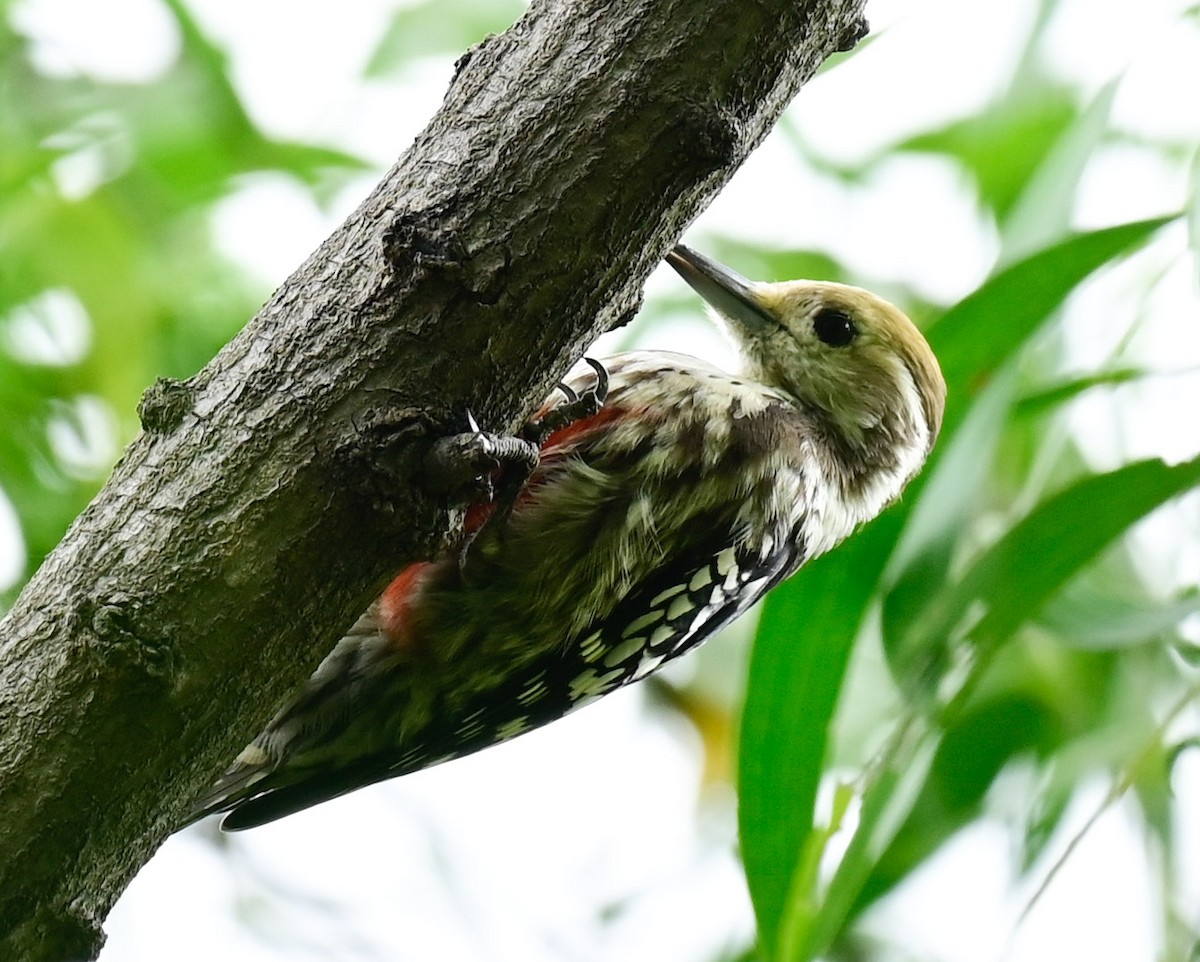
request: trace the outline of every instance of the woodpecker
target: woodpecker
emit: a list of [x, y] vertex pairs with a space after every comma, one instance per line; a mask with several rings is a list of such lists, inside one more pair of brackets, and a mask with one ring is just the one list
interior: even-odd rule
[[[222, 811], [227, 831], [253, 827], [372, 783], [457, 758], [537, 728], [656, 670], [732, 621], [807, 561], [828, 551], [895, 499], [923, 464], [940, 430], [945, 396], [944, 378], [925, 340], [901, 310], [863, 289], [827, 282], [752, 283], [696, 251], [678, 245], [666, 260], [710, 306], [744, 354], [744, 373], [736, 377], [693, 357], [661, 351], [613, 355], [561, 385], [531, 423], [559, 425], [541, 434], [537, 463], [507, 508], [482, 521], [466, 553], [406, 567], [318, 667], [317, 671], [195, 806], [191, 819]], [[557, 418], [581, 400], [591, 403], [580, 418]]]

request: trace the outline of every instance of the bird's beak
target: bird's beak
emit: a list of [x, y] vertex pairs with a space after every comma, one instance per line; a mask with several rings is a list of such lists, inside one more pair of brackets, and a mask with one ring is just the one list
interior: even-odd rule
[[757, 286], [740, 275], [694, 250], [680, 244], [667, 254], [666, 260], [703, 299], [724, 317], [751, 332], [758, 332], [779, 327], [779, 322], [757, 292]]

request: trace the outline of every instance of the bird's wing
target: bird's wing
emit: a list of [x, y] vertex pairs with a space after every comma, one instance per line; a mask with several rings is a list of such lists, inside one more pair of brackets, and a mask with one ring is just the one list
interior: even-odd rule
[[732, 545], [728, 525], [714, 527], [678, 564], [652, 574], [628, 592], [603, 619], [581, 634], [580, 640], [556, 648], [464, 707], [436, 706], [430, 724], [390, 750], [363, 757], [344, 767], [282, 765], [276, 769], [271, 762], [235, 765], [196, 806], [191, 820], [216, 812], [229, 811], [222, 826], [229, 831], [257, 826], [364, 786], [474, 752], [550, 722], [630, 682], [645, 677], [664, 663], [692, 648], [753, 606], [765, 593], [797, 569], [804, 560], [802, 543], [796, 532], [790, 532], [767, 551]]

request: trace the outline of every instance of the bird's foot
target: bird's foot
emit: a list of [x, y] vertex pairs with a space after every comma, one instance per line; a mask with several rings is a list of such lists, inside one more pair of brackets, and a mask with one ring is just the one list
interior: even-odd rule
[[553, 408], [540, 417], [531, 420], [522, 431], [522, 437], [540, 446], [556, 431], [578, 421], [592, 416], [600, 411], [607, 399], [609, 380], [608, 372], [602, 363], [592, 358], [584, 358], [585, 362], [596, 374], [596, 382], [580, 393], [564, 382], [560, 382], [557, 387], [567, 400]]
[[472, 415], [468, 412], [470, 431], [441, 438], [433, 444], [425, 458], [424, 479], [427, 487], [446, 494], [465, 503], [494, 502], [500, 491], [512, 485], [511, 476], [516, 478], [515, 486], [518, 491], [538, 463], [538, 449], [536, 444], [524, 438], [491, 434], [480, 429]]
[[435, 443], [426, 459], [426, 481], [438, 489], [452, 494], [469, 505], [458, 555], [459, 570], [465, 580], [486, 544], [496, 539], [490, 534], [502, 530], [523, 487], [538, 463], [538, 445], [527, 438], [489, 434], [481, 429], [468, 412], [469, 432], [445, 437]]

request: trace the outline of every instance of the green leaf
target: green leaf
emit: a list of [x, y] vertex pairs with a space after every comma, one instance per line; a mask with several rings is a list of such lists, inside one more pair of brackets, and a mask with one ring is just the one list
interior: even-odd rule
[[889, 512], [848, 543], [811, 563], [796, 577], [772, 593], [765, 603], [752, 653], [739, 748], [739, 823], [742, 853], [765, 957], [776, 958], [781, 920], [790, 900], [793, 913], [797, 899], [813, 906], [815, 877], [805, 878], [806, 844], [813, 832], [815, 800], [825, 757], [828, 732], [852, 646], [898, 531], [900, 515]]
[[[1036, 616], [1049, 597], [1121, 533], [1156, 508], [1200, 483], [1200, 457], [1171, 467], [1159, 460], [1141, 461], [1108, 473], [1088, 477], [1042, 503], [976, 560], [962, 580], [938, 597], [925, 617], [913, 627], [904, 649], [911, 653], [943, 646], [959, 632], [968, 633], [976, 647], [986, 652], [995, 648], [1031, 617]], [[966, 624], [969, 615], [976, 623]]]
[[935, 755], [936, 741], [930, 734], [901, 728], [888, 753], [888, 763], [875, 773], [869, 790], [862, 796], [858, 823], [832, 880], [805, 928], [793, 930], [792, 953], [780, 957], [787, 962], [803, 962], [823, 956], [844, 928], [854, 909], [855, 902], [878, 862], [911, 810], [926, 779]]
[[403, 7], [397, 11], [371, 57], [365, 71], [366, 77], [380, 77], [396, 71], [418, 58], [441, 54], [458, 56], [489, 34], [502, 32], [521, 15], [526, 5], [518, 0], [498, 0], [485, 4], [469, 0], [426, 0]]
[[977, 816], [988, 789], [1006, 763], [1016, 755], [1055, 740], [1060, 725], [1052, 710], [1039, 701], [1019, 692], [1009, 693], [980, 705], [956, 721], [943, 735], [926, 779], [904, 823], [857, 890], [850, 915], [856, 915], [893, 888], [955, 832]]
[[[884, 640], [894, 633], [893, 618], [897, 610], [915, 603], [914, 614], [927, 601], [932, 587], [942, 580], [952, 549], [975, 510], [988, 478], [1012, 409], [1017, 379], [1014, 365], [1010, 365], [1002, 376], [996, 377], [972, 406], [962, 426], [952, 439], [941, 443], [940, 457], [923, 474], [917, 499], [905, 499], [911, 506], [910, 517], [888, 566], [887, 579], [890, 584], [884, 602]], [[902, 617], [896, 624], [897, 628], [907, 622]]]
[[1112, 387], [1134, 382], [1150, 376], [1151, 372], [1140, 368], [1118, 368], [1060, 381], [1020, 398], [1014, 409], [1014, 414], [1019, 417], [1032, 417], [1046, 413], [1056, 407], [1060, 406], [1097, 387]]
[[1099, 92], [1085, 111], [1070, 124], [1045, 155], [1037, 169], [1023, 185], [1002, 226], [1002, 263], [1009, 263], [1050, 245], [1067, 234], [1081, 176], [1108, 128], [1109, 119], [1119, 80], [1115, 78]]
[[[945, 589], [952, 552], [981, 489], [1009, 415], [1015, 383], [1015, 363], [1020, 349], [1052, 320], [1056, 311], [1076, 285], [1098, 268], [1139, 245], [1174, 217], [1152, 219], [1078, 235], [1003, 270], [942, 316], [926, 334], [941, 366], [948, 385], [947, 409], [941, 437], [923, 473], [910, 485], [905, 502], [917, 507], [889, 569], [883, 611], [884, 645], [897, 678], [907, 687], [914, 679], [908, 674], [914, 649], [931, 650], [912, 628]], [[1039, 398], [1035, 406], [1064, 400], [1103, 378], [1099, 375], [1081, 384], [1060, 385], [1057, 394]]]
[[951, 435], [967, 412], [972, 400], [982, 392], [996, 372], [1053, 314], [1079, 282], [1100, 267], [1139, 246], [1163, 226], [1179, 218], [1177, 214], [1079, 234], [1023, 260], [1002, 271], [944, 314], [926, 334], [943, 370], [948, 385], [948, 404], [942, 437]]
[[1017, 863], [1022, 873], [1028, 872], [1044, 855], [1050, 842], [1062, 824], [1074, 795], [1072, 790], [1077, 782], [1061, 776], [1044, 789], [1039, 791], [1026, 815], [1024, 829], [1020, 839], [1019, 856]]
[[[897, 789], [921, 759], [913, 746], [898, 745], [863, 798], [859, 823], [835, 876], [812, 918], [799, 959], [812, 959], [831, 944], [849, 917], [892, 887], [976, 811], [984, 793], [1005, 762], [1020, 751], [1050, 744], [1059, 736], [1052, 705], [1041, 706], [1024, 693], [1004, 694], [1003, 724], [998, 723], [995, 711], [964, 699], [967, 685], [943, 715], [947, 730], [925, 783], [906, 800]], [[1088, 477], [1043, 503], [978, 558], [964, 578], [937, 598], [931, 619], [916, 625], [905, 649], [914, 657], [927, 650], [942, 651], [970, 614], [977, 619], [968, 634], [985, 657], [1041, 609], [1047, 600], [1105, 546], [1146, 514], [1200, 483], [1200, 458], [1171, 467], [1158, 460], [1141, 462], [1105, 474]], [[986, 662], [981, 660], [972, 675], [978, 681]], [[1023, 700], [1024, 707], [1014, 716], [1015, 700]], [[898, 826], [889, 838], [889, 823]]]
[[1108, 649], [1159, 641], [1166, 635], [1175, 632], [1184, 619], [1200, 611], [1200, 589], [1185, 590], [1177, 598], [1162, 600], [1122, 598], [1086, 585], [1070, 585], [1048, 603], [1038, 619], [1041, 625], [1076, 647], [1093, 650]]
[[[787, 912], [792, 939], [806, 927], [805, 916], [817, 913], [816, 879], [804, 876], [813, 863], [812, 841], [821, 835], [813, 824], [814, 805], [826, 749], [828, 730], [852, 644], [878, 583], [883, 566], [908, 511], [908, 502], [892, 510], [853, 542], [815, 562], [795, 580], [773, 593], [766, 605], [752, 657], [740, 752], [739, 792], [742, 851], [762, 942], [771, 957], [778, 957], [781, 920]], [[943, 435], [952, 434], [976, 396], [984, 390], [996, 373], [1051, 315], [1077, 283], [1102, 264], [1132, 249], [1172, 218], [1161, 218], [1079, 235], [1027, 259], [1002, 272], [946, 314], [929, 333], [950, 386], [952, 406]], [[803, 626], [805, 639], [796, 639], [797, 626]]]
[[957, 159], [974, 175], [983, 201], [995, 211], [998, 219], [1004, 220], [1045, 158], [1079, 116], [1075, 93], [1064, 86], [1035, 77], [1031, 82], [1020, 84], [1010, 96], [986, 110], [936, 131], [921, 134], [896, 146], [893, 150], [943, 154]]

